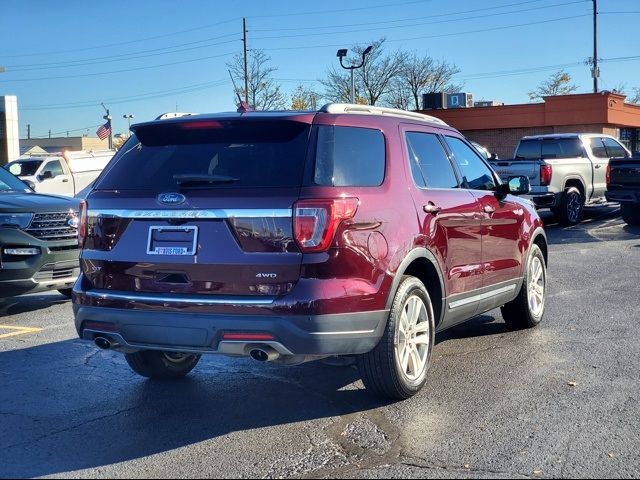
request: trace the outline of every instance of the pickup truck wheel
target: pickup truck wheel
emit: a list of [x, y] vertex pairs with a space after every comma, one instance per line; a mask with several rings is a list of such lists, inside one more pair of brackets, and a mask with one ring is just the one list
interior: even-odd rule
[[526, 265], [525, 273], [521, 289], [516, 299], [504, 305], [501, 309], [503, 318], [508, 326], [515, 329], [532, 328], [540, 323], [544, 315], [546, 299], [546, 269], [545, 260], [541, 250], [536, 244], [533, 244], [530, 249]]
[[69, 299], [73, 298], [72, 297], [72, 288], [67, 288], [69, 289], [62, 289], [58, 290], [58, 292]]
[[145, 350], [125, 355], [126, 361], [134, 372], [144, 377], [159, 380], [177, 379], [186, 376], [196, 365], [200, 359], [201, 355], [185, 354], [171, 352], [151, 351]]
[[640, 204], [634, 203], [629, 203], [625, 202], [621, 204], [621, 214], [623, 219], [628, 225], [633, 226], [640, 226]]
[[431, 359], [435, 335], [435, 329], [433, 309], [428, 292], [420, 280], [411, 276], [404, 276], [395, 297], [384, 334], [378, 345], [370, 352], [356, 357], [363, 382], [368, 391], [378, 396], [399, 400], [406, 399], [416, 394], [424, 386]]
[[574, 187], [571, 187], [564, 192], [561, 197], [560, 204], [554, 211], [554, 212], [558, 218], [559, 223], [565, 226], [575, 225], [580, 222], [584, 203], [582, 195], [578, 189]]

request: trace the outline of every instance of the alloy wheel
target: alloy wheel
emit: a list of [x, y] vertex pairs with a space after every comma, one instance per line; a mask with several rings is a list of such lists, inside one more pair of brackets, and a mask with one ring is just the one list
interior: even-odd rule
[[545, 301], [545, 285], [546, 279], [543, 264], [539, 257], [535, 257], [530, 261], [528, 276], [529, 280], [528, 287], [528, 302], [531, 313], [536, 317], [540, 315], [544, 307]]
[[425, 373], [429, 360], [431, 344], [431, 337], [429, 317], [428, 311], [424, 302], [420, 297], [412, 294], [406, 301], [403, 307], [398, 326], [398, 335], [395, 347], [395, 357], [401, 372], [411, 382], [419, 381]]

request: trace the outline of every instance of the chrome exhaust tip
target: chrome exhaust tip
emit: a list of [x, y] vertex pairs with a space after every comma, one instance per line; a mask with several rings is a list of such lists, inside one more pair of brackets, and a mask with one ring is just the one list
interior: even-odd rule
[[102, 337], [96, 337], [94, 340], [95, 345], [99, 348], [103, 350], [108, 350], [112, 348], [112, 345], [110, 341], [106, 338]]
[[276, 360], [281, 356], [277, 351], [270, 347], [262, 347], [260, 348], [254, 348], [250, 350], [249, 355], [255, 360], [259, 362], [271, 362]]

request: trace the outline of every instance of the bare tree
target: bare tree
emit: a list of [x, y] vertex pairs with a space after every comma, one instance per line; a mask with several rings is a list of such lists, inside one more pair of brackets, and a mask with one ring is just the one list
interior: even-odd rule
[[558, 71], [552, 75], [549, 79], [543, 82], [533, 91], [529, 92], [530, 101], [533, 101], [541, 99], [545, 96], [556, 96], [569, 94], [577, 90], [577, 86], [571, 83], [571, 77], [566, 71]]
[[[357, 75], [362, 86], [362, 96], [366, 98], [369, 105], [375, 105], [386, 95], [391, 92], [393, 81], [400, 73], [406, 60], [406, 54], [399, 51], [389, 54], [385, 54], [383, 47], [385, 39], [383, 38], [372, 43], [373, 48], [367, 56], [366, 61], [363, 68], [357, 70]], [[358, 46], [352, 49], [361, 57], [366, 47]]]
[[[248, 76], [248, 93], [249, 103], [257, 110], [268, 110], [281, 109], [285, 108], [285, 97], [281, 90], [281, 86], [276, 84], [271, 75], [278, 69], [270, 65], [271, 58], [262, 50], [251, 50], [249, 55]], [[236, 54], [233, 59], [227, 66], [230, 70], [232, 75], [236, 81], [237, 85], [242, 85], [238, 92], [243, 99], [245, 95], [244, 86], [244, 63], [242, 54]]]
[[300, 84], [296, 88], [291, 95], [291, 108], [294, 110], [316, 110], [320, 99], [320, 95], [312, 89]]
[[412, 92], [404, 82], [402, 78], [396, 78], [393, 82], [392, 88], [385, 98], [385, 104], [390, 107], [404, 110], [408, 110], [412, 108], [413, 100]]
[[463, 88], [463, 84], [457, 84], [453, 83], [453, 77], [461, 71], [455, 66], [444, 61], [437, 62], [430, 56], [426, 55], [419, 57], [415, 51], [414, 53], [405, 56], [403, 65], [399, 75], [399, 82], [396, 83], [396, 87], [406, 91], [402, 93], [398, 92], [394, 92], [389, 99], [409, 96], [413, 101], [413, 106], [416, 110], [421, 108], [420, 102], [421, 94], [426, 93], [444, 92], [451, 93], [459, 91]]
[[[351, 98], [351, 88], [350, 73], [340, 67], [333, 66], [327, 72], [326, 78], [319, 80], [325, 89], [323, 97], [327, 100], [331, 102], [349, 103]], [[362, 104], [366, 104], [367, 100], [361, 95], [362, 87], [358, 79], [356, 77], [355, 86], [355, 93], [354, 97], [357, 103]]]
[[640, 88], [634, 88], [633, 91], [633, 96], [628, 96], [626, 100], [630, 103], [636, 104], [640, 104]]

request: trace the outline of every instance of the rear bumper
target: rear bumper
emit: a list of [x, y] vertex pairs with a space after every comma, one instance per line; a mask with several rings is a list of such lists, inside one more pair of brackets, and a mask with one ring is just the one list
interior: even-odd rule
[[553, 193], [549, 193], [539, 194], [531, 193], [533, 194], [523, 197], [530, 199], [534, 204], [538, 208], [551, 208], [557, 205], [558, 201], [557, 200], [557, 195]]
[[636, 190], [608, 190], [605, 194], [607, 201], [611, 202], [628, 203], [640, 203], [640, 189]]
[[[297, 355], [319, 356], [360, 354], [370, 351], [376, 346], [384, 331], [389, 311], [381, 311], [320, 315], [237, 315], [176, 312], [123, 309], [76, 304], [74, 305], [75, 325], [80, 337], [86, 340], [92, 340], [99, 336], [109, 338], [121, 351], [152, 350], [175, 351], [194, 353], [213, 353], [232, 355], [247, 355], [255, 345], [269, 345], [283, 355]], [[274, 339], [265, 341], [252, 341], [244, 340], [230, 341], [222, 338], [225, 333], [249, 333], [270, 334]]]

